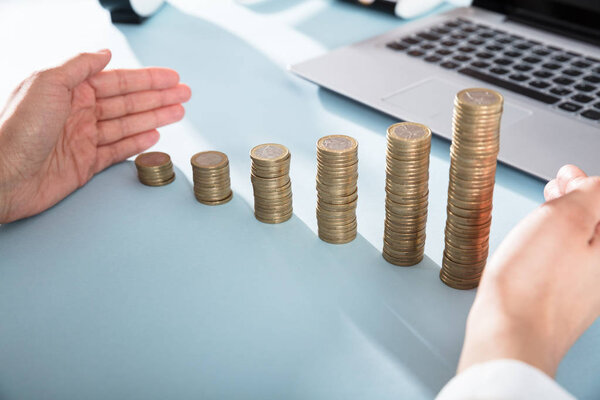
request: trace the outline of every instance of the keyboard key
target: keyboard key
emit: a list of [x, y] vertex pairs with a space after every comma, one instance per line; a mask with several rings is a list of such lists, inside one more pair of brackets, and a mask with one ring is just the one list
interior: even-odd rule
[[439, 36], [429, 32], [420, 32], [422, 33], [418, 33], [417, 36], [423, 39], [430, 41], [436, 41], [440, 39], [440, 37]]
[[529, 65], [524, 64], [520, 64], [513, 67], [514, 69], [518, 71], [525, 72], [529, 71], [534, 68], [533, 67]]
[[587, 110], [583, 112], [582, 111], [581, 115], [586, 118], [593, 120], [600, 120], [600, 112], [593, 110]]
[[600, 74], [600, 67], [597, 67], [593, 69], [593, 72]]
[[551, 88], [550, 92], [559, 96], [565, 96], [571, 93], [572, 91], [572, 90], [565, 88], [560, 87], [556, 87], [552, 89]]
[[449, 27], [451, 28], [455, 28], [461, 25], [460, 24], [458, 21], [447, 21], [449, 22], [445, 22], [444, 25]]
[[560, 65], [553, 63], [544, 63], [546, 64], [542, 64], [542, 67], [547, 69], [554, 70], [559, 69], [560, 67]]
[[458, 50], [462, 52], [469, 53], [474, 51], [475, 49], [471, 47], [465, 46], [461, 47], [459, 47]]
[[406, 50], [409, 46], [406, 45], [398, 42], [391, 42], [386, 44], [387, 47], [394, 50], [401, 51]]
[[482, 40], [476, 39], [472, 39], [467, 42], [471, 44], [471, 45], [478, 46], [484, 43], [484, 41]]
[[569, 55], [576, 57], [581, 57], [581, 54], [575, 52], [569, 51], [565, 52]]
[[572, 63], [572, 65], [578, 68], [582, 68], [583, 69], [588, 68], [591, 64], [587, 62], [579, 60]]
[[422, 41], [421, 40], [415, 37], [405, 37], [401, 39], [402, 41], [403, 42], [409, 45], [413, 45], [418, 43]]
[[450, 61], [446, 61], [446, 62], [439, 64], [443, 67], [447, 69], [454, 69], [458, 67], [460, 65], [458, 64]]
[[441, 61], [442, 59], [443, 58], [434, 55], [430, 55], [432, 56], [425, 57], [424, 60], [431, 63], [435, 63]]
[[440, 49], [436, 50], [436, 53], [440, 55], [445, 56], [452, 54], [452, 51], [445, 49]]
[[550, 86], [550, 84], [549, 83], [544, 81], [537, 80], [529, 83], [532, 86], [536, 88], [543, 89], [544, 89]]
[[531, 44], [527, 43], [517, 43], [519, 44], [515, 44], [514, 47], [520, 50], [526, 50], [531, 48], [532, 46]]
[[596, 103], [594, 105], [595, 108], [600, 109], [600, 102]]
[[458, 40], [462, 40], [467, 38], [467, 36], [463, 34], [458, 33], [454, 33], [450, 35], [452, 36], [451, 37]]
[[560, 76], [562, 77], [555, 78], [553, 81], [554, 82], [557, 84], [566, 86], [571, 84], [575, 81], [569, 78], [565, 77]]
[[482, 52], [476, 54], [477, 57], [483, 59], [489, 59], [494, 57], [494, 55], [490, 53]]
[[485, 47], [487, 48], [486, 49], [492, 52], [498, 52], [503, 50], [504, 48], [503, 46], [495, 45], [489, 45]]
[[486, 68], [490, 66], [491, 65], [485, 62], [479, 61], [475, 61], [477, 62], [473, 62], [471, 65], [477, 68]]
[[454, 56], [453, 59], [460, 62], [465, 62], [470, 61], [471, 58], [469, 56], [463, 55], [456, 55], [458, 56]]
[[573, 95], [572, 99], [577, 102], [580, 103], [588, 103], [593, 100], [593, 98], [589, 96], [582, 94], [578, 94], [574, 96]]
[[472, 26], [467, 26], [460, 28], [464, 31], [463, 32], [471, 33], [476, 31], [477, 29], [476, 27]]
[[433, 44], [429, 43], [425, 43], [420, 46], [421, 49], [428, 50], [434, 49], [436, 46]]
[[488, 32], [485, 32], [479, 33], [479, 36], [483, 38], [487, 39], [491, 38], [495, 36], [495, 34], [496, 33], [487, 31]]
[[584, 80], [591, 83], [596, 84], [600, 83], [600, 76], [590, 75], [583, 78]]
[[575, 112], [581, 109], [582, 107], [573, 103], [567, 102], [560, 104], [559, 107], [560, 108], [566, 111], [573, 112]]
[[495, 76], [490, 75], [482, 71], [471, 68], [461, 68], [458, 72], [463, 74], [497, 86], [504, 88], [547, 104], [553, 104], [559, 101], [559, 98], [545, 93], [540, 92], [530, 88], [521, 86], [520, 84], [504, 80]]
[[451, 30], [444, 28], [440, 27], [436, 27], [431, 29], [433, 33], [444, 35], [449, 33], [450, 31]]
[[534, 57], [527, 57], [523, 58], [523, 62], [524, 61], [531, 64], [536, 64], [540, 62], [541, 60], [540, 58]]
[[508, 73], [509, 71], [507, 69], [501, 68], [493, 68], [489, 70], [491, 71], [491, 72], [498, 75], [503, 75]]
[[582, 74], [582, 72], [578, 70], [574, 69], [568, 69], [563, 71], [564, 74], [570, 76], [578, 76]]
[[456, 43], [458, 42], [451, 40], [444, 40], [446, 41], [442, 41], [441, 44], [446, 47], [452, 47], [458, 44]]
[[570, 56], [564, 55], [560, 55], [560, 54], [552, 57], [555, 61], [562, 62], [568, 61], [572, 58]]
[[508, 44], [512, 42], [515, 40], [509, 37], [501, 37], [496, 39], [497, 42], [503, 44]]
[[518, 82], [522, 82], [526, 81], [530, 79], [528, 76], [521, 74], [514, 74], [509, 76], [509, 78], [513, 80]]
[[418, 50], [414, 49], [416, 50], [412, 50], [406, 53], [409, 55], [415, 57], [420, 57], [424, 55], [425, 53], [419, 50]]
[[523, 54], [521, 52], [513, 51], [507, 51], [509, 52], [505, 52], [504, 55], [513, 58], [519, 57]]
[[513, 62], [512, 60], [503, 58], [502, 58], [492, 61], [495, 63], [499, 65], [505, 66], [508, 65], [512, 64]]
[[539, 56], [545, 56], [551, 53], [549, 52], [551, 51], [544, 49], [536, 49], [532, 51], [534, 52], [533, 53]]
[[589, 85], [586, 83], [580, 83], [576, 85], [575, 84], [575, 89], [576, 89], [583, 92], [590, 92], [596, 88], [595, 86]]
[[539, 78], [543, 78], [544, 79], [552, 77], [554, 74], [549, 72], [545, 70], [541, 70], [534, 72], [533, 75]]
[[590, 92], [594, 90], [596, 88], [593, 86], [588, 84], [582, 83], [581, 83], [574, 86], [577, 90], [584, 92]]

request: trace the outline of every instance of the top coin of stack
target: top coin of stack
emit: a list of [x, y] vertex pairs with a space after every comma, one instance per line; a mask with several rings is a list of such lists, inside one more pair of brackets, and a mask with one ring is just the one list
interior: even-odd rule
[[316, 211], [319, 237], [323, 240], [330, 243], [339, 244], [350, 242], [356, 237], [357, 231], [356, 210], [357, 200], [358, 156], [358, 144], [356, 140], [348, 136], [342, 135], [332, 135], [323, 137], [317, 141], [317, 177], [316, 181], [317, 193], [317, 207]]
[[166, 185], [174, 181], [175, 175], [170, 157], [168, 154], [161, 152], [149, 152], [147, 153], [142, 153], [136, 157], [135, 162], [140, 182], [149, 186], [161, 186]]
[[280, 223], [289, 220], [293, 214], [291, 182], [289, 176], [291, 155], [288, 149], [283, 145], [271, 143], [255, 146], [250, 152], [250, 156], [252, 161], [251, 170], [251, 179], [254, 191], [255, 207], [255, 216], [259, 221], [267, 223]]
[[392, 264], [403, 266], [415, 265], [423, 259], [424, 253], [428, 200], [429, 158], [431, 143], [431, 130], [424, 125], [408, 122], [391, 125], [387, 130], [386, 203], [386, 214], [384, 234], [383, 257]]
[[478, 286], [488, 255], [492, 205], [496, 166], [499, 149], [499, 140], [500, 122], [503, 106], [503, 97], [493, 90], [476, 88], [463, 90], [456, 95], [453, 122], [453, 135], [451, 149], [451, 158], [446, 227], [445, 232], [445, 247], [440, 278], [447, 285], [457, 289], [470, 289]]
[[191, 158], [191, 163], [193, 172], [194, 190], [195, 196], [198, 201], [204, 204], [211, 205], [217, 205], [229, 202], [232, 198], [233, 194], [230, 187], [230, 175], [228, 158], [224, 153], [217, 151], [206, 151], [195, 154]]

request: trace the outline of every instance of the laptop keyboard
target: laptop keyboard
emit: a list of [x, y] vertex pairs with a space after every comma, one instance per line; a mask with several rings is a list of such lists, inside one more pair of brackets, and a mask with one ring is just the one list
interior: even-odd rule
[[600, 121], [600, 60], [532, 40], [484, 25], [474, 23], [466, 19], [458, 18], [402, 38], [386, 44], [388, 48], [439, 66], [506, 89], [538, 101], [589, 121]]

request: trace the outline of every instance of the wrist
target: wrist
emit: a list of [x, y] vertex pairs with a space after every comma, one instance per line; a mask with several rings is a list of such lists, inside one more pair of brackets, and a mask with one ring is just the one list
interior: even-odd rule
[[[554, 343], [552, 333], [543, 315], [531, 313], [515, 313], [502, 307], [484, 301], [474, 304], [468, 319], [464, 345], [459, 364], [458, 371], [460, 372], [473, 365], [488, 361], [500, 359], [512, 359], [521, 361], [539, 369], [551, 377], [555, 375], [559, 363], [563, 355], [560, 344]], [[524, 309], [532, 305], [524, 305]]]

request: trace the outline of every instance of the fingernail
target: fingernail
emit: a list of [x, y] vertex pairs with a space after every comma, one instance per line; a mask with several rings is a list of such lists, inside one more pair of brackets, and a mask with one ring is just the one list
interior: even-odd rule
[[98, 53], [110, 53], [110, 50], [108, 49], [102, 49], [97, 52]]

